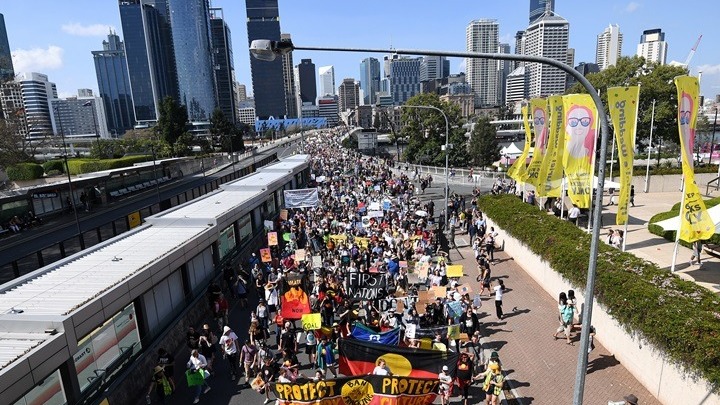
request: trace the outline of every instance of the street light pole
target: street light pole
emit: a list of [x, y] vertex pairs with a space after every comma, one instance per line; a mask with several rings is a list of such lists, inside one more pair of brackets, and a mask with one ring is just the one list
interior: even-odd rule
[[[250, 51], [257, 59], [269, 61], [273, 60], [278, 56], [295, 50], [376, 53], [423, 56], [440, 56], [476, 59], [505, 60], [538, 63], [552, 66], [561, 70], [573, 77], [584, 87], [591, 97], [597, 109], [601, 126], [600, 158], [598, 172], [598, 188], [602, 190], [604, 185], [607, 157], [609, 127], [608, 120], [603, 104], [596, 90], [588, 80], [579, 72], [565, 63], [545, 57], [529, 55], [469, 52], [446, 52], [442, 51], [363, 48], [315, 47], [295, 47], [291, 41], [253, 40], [250, 46]], [[593, 209], [593, 221], [586, 287], [585, 291], [582, 322], [581, 345], [579, 350], [573, 399], [573, 405], [581, 405], [583, 401], [584, 388], [587, 369], [587, 356], [589, 345], [589, 330], [591, 325], [598, 252], [600, 240], [600, 228], [602, 209], [602, 193], [596, 193]]]
[[445, 181], [444, 204], [445, 205], [444, 212], [444, 226], [446, 230], [448, 225], [449, 189], [449, 151], [450, 147], [449, 140], [449, 124], [448, 117], [442, 109], [432, 106], [404, 105], [400, 105], [401, 108], [410, 108], [427, 109], [437, 111], [441, 113], [445, 121], [445, 143], [443, 147], [445, 151]]

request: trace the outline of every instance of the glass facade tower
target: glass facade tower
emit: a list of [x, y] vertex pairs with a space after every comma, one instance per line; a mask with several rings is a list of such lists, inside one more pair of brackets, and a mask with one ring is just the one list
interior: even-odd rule
[[218, 107], [221, 109], [226, 119], [233, 123], [236, 121], [236, 107], [234, 91], [234, 67], [231, 38], [231, 32], [223, 17], [222, 9], [218, 8], [214, 8], [210, 10], [210, 17], [211, 31], [214, 62], [214, 68]]
[[316, 105], [317, 89], [315, 65], [311, 59], [302, 59], [300, 64], [297, 66], [298, 72], [300, 92], [301, 100], [303, 104], [308, 103], [312, 105]]
[[369, 57], [362, 60], [360, 64], [360, 88], [362, 89], [364, 96], [363, 95], [365, 105], [371, 105], [375, 104], [376, 98], [376, 93], [380, 91], [380, 67], [379, 60], [375, 58]]
[[14, 70], [12, 62], [7, 33], [3, 14], [0, 14], [0, 81], [12, 80], [14, 77]]
[[123, 41], [114, 33], [110, 33], [107, 40], [103, 42], [103, 51], [92, 51], [100, 95], [107, 118], [108, 129], [112, 134], [121, 135], [127, 130], [133, 128], [134, 122], [132, 95]]
[[209, 5], [207, 0], [172, 0], [168, 1], [177, 76], [179, 103], [186, 106], [190, 122], [200, 122], [209, 121], [211, 115], [216, 106], [214, 77], [210, 36]]
[[[283, 63], [282, 58], [278, 58], [271, 62], [257, 60], [248, 53], [249, 54], [256, 113], [261, 120], [270, 117], [280, 118], [286, 115], [286, 99], [283, 75]], [[278, 41], [281, 39], [278, 4], [278, 0], [246, 0], [248, 46], [254, 39], [266, 39]]]

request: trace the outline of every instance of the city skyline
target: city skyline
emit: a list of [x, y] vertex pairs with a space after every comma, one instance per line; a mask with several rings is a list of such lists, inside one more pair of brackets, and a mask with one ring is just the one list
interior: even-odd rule
[[[353, 15], [361, 19], [367, 14], [380, 29], [367, 30], [367, 24], [347, 24], [349, 5], [326, 0], [312, 0], [312, 7], [286, 0], [279, 0], [280, 31], [291, 34], [297, 45], [418, 49], [461, 51], [465, 49], [465, 29], [471, 20], [486, 18], [499, 20], [499, 42], [513, 44], [515, 32], [527, 29], [529, 0], [514, 0], [478, 7], [469, 1], [454, 5], [463, 9], [464, 13], [435, 13], [428, 7], [404, 8], [400, 5], [390, 3], [388, 13], [373, 13], [363, 10], [352, 10]], [[125, 41], [116, 2], [95, 2], [84, 0], [62, 7], [48, 0], [30, 0], [5, 4], [3, 11], [16, 72], [31, 71], [46, 74], [57, 86], [61, 97], [72, 95], [79, 88], [91, 88], [98, 91], [91, 51], [98, 49], [112, 27]], [[698, 28], [688, 28], [676, 19], [671, 3], [655, 5], [647, 1], [614, 1], [603, 4], [590, 3], [579, 8], [566, 0], [556, 0], [555, 12], [570, 22], [570, 47], [575, 49], [575, 63], [594, 62], [597, 36], [610, 24], [618, 24], [624, 37], [622, 56], [634, 55], [643, 31], [658, 28], [665, 32], [668, 45], [667, 61], [684, 61], [699, 35], [703, 33], [703, 40], [691, 64], [691, 74], [703, 69], [702, 92], [708, 98], [720, 93], [720, 59], [711, 50], [720, 40], [720, 33], [703, 32]], [[222, 8], [237, 48], [233, 54], [237, 81], [251, 88], [250, 57], [246, 49], [247, 35], [245, 3], [226, 0], [216, 0], [210, 5]], [[312, 59], [316, 66], [334, 65], [337, 88], [341, 78], [351, 77], [360, 80], [358, 67], [363, 58], [372, 57], [382, 60], [383, 54], [313, 52], [295, 51], [294, 60]], [[33, 14], [46, 29], [38, 30], [24, 24], [24, 16], [30, 8], [44, 11]], [[708, 8], [714, 4], [707, 0], [690, 0], [686, 5], [694, 9]], [[708, 13], [698, 13], [694, 27], [710, 26]], [[464, 70], [464, 61], [451, 57], [451, 74]], [[367, 10], [378, 9], [383, 2], [369, 0]], [[427, 28], [430, 23], [443, 27], [442, 31]], [[327, 32], [342, 32], [341, 36], [328, 36]], [[397, 15], [404, 15], [403, 20], [398, 21]], [[401, 21], [414, 21], [406, 25]], [[421, 2], [429, 6], [435, 3]]]

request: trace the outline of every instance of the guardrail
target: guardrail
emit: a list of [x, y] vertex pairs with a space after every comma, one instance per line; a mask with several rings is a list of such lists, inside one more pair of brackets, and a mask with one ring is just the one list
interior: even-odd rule
[[[449, 181], [454, 184], [473, 185], [479, 187], [484, 183], [487, 185], [489, 180], [490, 184], [497, 179], [508, 179], [507, 173], [501, 172], [475, 169], [457, 168], [450, 168], [450, 172]], [[436, 177], [433, 181], [440, 182], [444, 181], [445, 175], [445, 167], [430, 166], [413, 164], [402, 162], [397, 162], [396, 167], [401, 170], [406, 170], [411, 178], [417, 168], [419, 174], [430, 174]]]

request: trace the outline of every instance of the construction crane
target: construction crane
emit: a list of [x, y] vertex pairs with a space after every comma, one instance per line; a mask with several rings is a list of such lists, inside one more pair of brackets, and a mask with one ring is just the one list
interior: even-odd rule
[[684, 64], [685, 67], [689, 67], [689, 65], [693, 57], [702, 38], [702, 34], [701, 34], [690, 51]]

